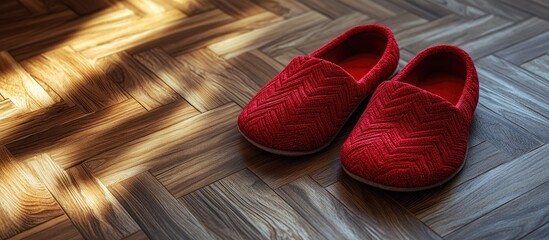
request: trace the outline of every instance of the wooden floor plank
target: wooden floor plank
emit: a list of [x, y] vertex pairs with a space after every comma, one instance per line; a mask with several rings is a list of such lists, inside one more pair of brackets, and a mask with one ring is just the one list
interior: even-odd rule
[[500, 17], [508, 19], [512, 21], [519, 21], [528, 18], [530, 15], [519, 9], [513, 7], [506, 4], [502, 4], [502, 2], [498, 0], [486, 0], [482, 1], [470, 0], [458, 0], [459, 2], [479, 8], [488, 13], [490, 13]]
[[85, 164], [88, 169], [106, 185], [109, 185], [136, 175], [151, 168], [162, 169], [175, 164], [180, 163], [186, 160], [188, 156], [195, 156], [211, 149], [221, 139], [228, 137], [225, 133], [230, 129], [236, 127], [236, 118], [241, 109], [235, 104], [228, 104], [221, 107], [188, 119], [176, 122], [165, 128], [160, 129], [149, 135], [130, 141], [125, 142], [121, 145], [92, 157]]
[[60, 101], [59, 97], [53, 93], [49, 93], [44, 90], [41, 85], [34, 80], [11, 56], [8, 52], [2, 51], [0, 54], [0, 72], [2, 72], [2, 76], [0, 78], [0, 94], [4, 97], [10, 99], [13, 104], [24, 112], [28, 112], [52, 105], [56, 102]]
[[149, 70], [141, 64], [133, 57], [126, 53], [122, 52], [99, 60], [99, 63], [106, 74], [110, 75], [113, 80], [117, 83], [147, 110], [151, 110], [153, 109], [175, 101], [181, 98], [176, 92]]
[[24, 240], [22, 239], [31, 240], [41, 240], [45, 239], [56, 240], [83, 240], [84, 238], [72, 223], [70, 219], [64, 214], [62, 215], [30, 229], [16, 235], [8, 239], [11, 240]]
[[548, 236], [549, 236], [549, 223], [546, 223], [546, 224], [539, 228], [533, 231], [524, 237], [523, 239], [542, 239]]
[[[16, 157], [23, 159], [32, 158], [35, 154], [49, 153], [62, 168], [68, 168], [76, 165], [88, 158], [98, 153], [121, 144], [120, 140], [126, 138], [128, 132], [131, 132], [132, 127], [125, 129], [121, 128], [122, 125], [132, 124], [130, 121], [135, 119], [141, 113], [147, 112], [135, 100], [128, 100], [111, 107], [103, 110], [69, 122], [59, 122], [59, 125], [52, 125], [50, 129], [30, 135], [8, 144], [7, 147]], [[83, 145], [88, 146], [84, 148], [79, 147]]]
[[549, 181], [549, 174], [544, 170], [548, 168], [549, 162], [541, 160], [547, 157], [549, 150], [549, 144], [544, 145], [512, 161], [501, 165], [479, 176], [472, 180], [452, 189], [446, 189], [434, 195], [428, 196], [424, 199], [420, 199], [407, 208], [413, 213], [422, 221], [439, 234], [443, 236], [447, 235], [502, 205], [518, 197], [545, 182]]
[[[363, 239], [406, 238], [411, 236], [410, 234], [401, 232], [394, 229], [406, 229], [406, 226], [397, 225], [398, 214], [389, 217], [392, 221], [393, 226], [383, 225], [384, 219], [380, 218], [383, 215], [374, 209], [364, 209], [367, 205], [362, 205], [359, 211], [350, 210], [340, 202], [327, 191], [321, 187], [308, 177], [304, 177], [283, 186], [277, 190], [278, 194], [304, 217], [318, 230], [329, 239]], [[387, 212], [391, 211], [389, 204], [383, 202], [384, 200], [377, 198], [376, 200], [379, 205], [379, 209], [383, 209]], [[344, 199], [354, 195], [342, 196], [339, 191], [335, 194]], [[372, 214], [378, 215], [378, 218], [372, 218]], [[435, 235], [428, 236], [428, 239], [432, 239]], [[370, 214], [363, 214], [368, 210]], [[372, 202], [368, 201], [371, 207]], [[387, 231], [392, 228], [392, 231]]]
[[206, 48], [202, 49], [178, 56], [176, 59], [183, 64], [181, 70], [189, 73], [191, 72], [195, 74], [187, 74], [186, 81], [203, 84], [210, 83], [218, 89], [222, 89], [223, 91], [217, 94], [224, 94], [228, 98], [242, 107], [246, 106], [246, 105], [261, 87], [238, 69], [229, 64], [226, 60], [220, 57], [210, 50]]
[[109, 7], [110, 5], [108, 0], [85, 1], [73, 0], [61, 0], [63, 3], [67, 5], [76, 12], [81, 15], [87, 14], [105, 8]]
[[421, 0], [397, 1], [399, 0], [388, 0], [396, 5], [425, 19], [430, 20], [434, 20], [450, 14], [452, 13], [449, 10], [436, 4], [433, 4], [427, 1]]
[[121, 239], [139, 230], [138, 226], [120, 204], [106, 188], [106, 187], [81, 166], [74, 167], [65, 171], [57, 166], [54, 162], [48, 155], [42, 154], [30, 161], [29, 164], [34, 171], [59, 203], [65, 212], [84, 237], [88, 239], [103, 239], [107, 238], [116, 239]]
[[0, 238], [4, 239], [19, 233], [43, 223], [63, 214], [63, 212], [52, 196], [40, 181], [32, 173], [25, 165], [18, 162], [9, 153], [3, 146], [0, 146], [0, 210], [2, 213], [0, 216]]
[[324, 239], [307, 221], [300, 216], [274, 192], [252, 173], [247, 170], [243, 170], [186, 196], [181, 200], [201, 222], [211, 231], [223, 239], [320, 239]]
[[326, 24], [317, 25], [287, 37], [261, 48], [261, 51], [276, 59], [279, 56], [286, 53], [290, 49], [296, 48], [305, 53], [311, 53], [318, 48], [327, 43], [335, 36], [340, 34], [354, 26], [363, 24], [371, 21], [370, 18], [360, 13], [353, 12], [349, 14], [341, 16]]
[[141, 230], [137, 232], [123, 239], [126, 240], [149, 240], [150, 238]]
[[494, 54], [516, 65], [520, 65], [526, 62], [543, 55], [549, 53], [549, 32], [544, 33], [526, 40], [512, 46], [504, 49]]
[[470, 54], [473, 59], [478, 59], [517, 43], [528, 39], [541, 33], [543, 33], [549, 30], [549, 22], [538, 18], [530, 18], [520, 22], [489, 35], [484, 36], [468, 42], [460, 46]]
[[339, 0], [343, 3], [347, 5], [353, 9], [363, 13], [368, 16], [375, 19], [383, 19], [398, 15], [398, 14], [403, 12], [401, 11], [395, 11], [394, 9], [388, 8], [372, 0]]
[[209, 0], [210, 3], [216, 7], [221, 10], [234, 17], [239, 18], [243, 18], [255, 15], [265, 11], [265, 10], [260, 7], [250, 0], [231, 1], [227, 0]]
[[281, 18], [269, 12], [266, 12], [245, 18], [205, 30], [198, 33], [194, 33], [189, 37], [187, 33], [183, 37], [176, 39], [171, 39], [171, 41], [166, 41], [161, 48], [171, 55], [178, 55], [190, 51], [199, 49], [232, 37], [238, 36], [242, 34], [265, 26], [281, 20]]
[[58, 103], [49, 107], [23, 114], [19, 114], [15, 117], [10, 117], [0, 121], [0, 132], [3, 132], [0, 136], [0, 145], [4, 145], [29, 136], [41, 133], [55, 126], [61, 125], [67, 122], [75, 120], [85, 115], [82, 111], [75, 106], [71, 107], [63, 103]]
[[251, 0], [256, 4], [273, 13], [279, 16], [286, 18], [291, 18], [306, 12], [310, 10], [310, 8], [298, 1], [292, 0], [272, 0], [268, 1], [260, 0]]
[[[484, 239], [488, 238], [509, 239], [520, 239], [532, 231], [549, 222], [549, 206], [546, 199], [549, 188], [549, 182], [545, 182], [531, 191], [505, 204], [500, 207], [452, 233], [446, 236], [447, 239]], [[491, 226], [484, 231], [478, 231], [478, 226]]]
[[80, 56], [68, 47], [42, 54], [22, 62], [22, 66], [38, 81], [54, 90], [65, 101], [72, 105], [76, 105], [84, 111], [89, 112], [96, 111], [114, 104], [119, 103], [127, 99], [127, 94], [122, 91], [103, 71]]
[[277, 22], [268, 26], [251, 31], [222, 41], [209, 46], [209, 48], [217, 54], [227, 59], [235, 57], [252, 49], [264, 46], [285, 35], [300, 31], [327, 21], [329, 19], [315, 12], [308, 12], [301, 15], [282, 21]]
[[161, 0], [162, 2], [171, 6], [179, 10], [185, 14], [189, 16], [193, 16], [213, 9], [216, 7], [210, 3], [212, 2], [208, 0], [207, 1], [203, 0]]
[[160, 49], [153, 49], [134, 56], [138, 59], [138, 60], [167, 84], [198, 110], [204, 112], [218, 107], [230, 102], [231, 100], [228, 96], [224, 94], [224, 89], [213, 81], [208, 79], [204, 80], [201, 76], [194, 72], [188, 70], [183, 63], [178, 61]]
[[321, 0], [298, 0], [302, 3], [307, 6], [311, 9], [316, 11], [332, 19], [335, 19], [348, 14], [352, 13], [354, 10], [348, 6], [339, 2], [340, 1], [333, 1], [329, 2]]
[[111, 185], [109, 189], [140, 226], [143, 231], [152, 239], [189, 239], [193, 238], [200, 239], [211, 239], [212, 236], [206, 232], [204, 228], [192, 214], [165, 190], [161, 184], [148, 172], [145, 172], [121, 182]]
[[538, 58], [537, 58], [522, 65], [520, 66], [523, 68], [535, 74], [536, 74], [546, 80], [549, 80], [549, 71], [547, 71], [546, 66], [548, 66], [549, 64], [549, 55], [547, 54], [543, 56]]
[[[4, 100], [0, 100], [0, 120], [8, 119], [21, 113], [21, 110], [17, 108], [13, 102], [9, 99], [2, 99]], [[6, 121], [2, 121], [0, 124], [4, 122]]]
[[243, 73], [256, 82], [258, 86], [263, 86], [284, 68], [284, 66], [262, 52], [258, 50], [253, 50], [231, 59], [228, 62], [236, 68], [243, 72]]

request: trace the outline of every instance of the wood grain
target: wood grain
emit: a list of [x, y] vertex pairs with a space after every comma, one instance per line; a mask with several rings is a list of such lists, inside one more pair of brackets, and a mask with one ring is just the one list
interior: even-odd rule
[[[88, 169], [106, 185], [109, 185], [136, 175], [152, 168], [161, 169], [171, 165], [185, 161], [187, 157], [196, 155], [209, 150], [220, 140], [228, 137], [226, 133], [228, 129], [234, 128], [236, 124], [236, 118], [241, 109], [235, 104], [228, 104], [221, 107], [182, 121], [178, 121], [165, 128], [143, 137], [130, 141], [108, 151], [105, 151], [89, 159], [85, 164]], [[170, 138], [170, 142], [165, 140]]]
[[516, 65], [520, 65], [526, 62], [543, 55], [549, 53], [549, 32], [545, 33], [537, 36], [504, 49], [494, 54]]
[[106, 74], [107, 74], [118, 84], [146, 109], [150, 110], [178, 100], [180, 97], [176, 92], [149, 70], [142, 65], [134, 58], [128, 54], [123, 52], [99, 60], [98, 65], [99, 63]]
[[[405, 226], [383, 226], [384, 218], [392, 218], [399, 219], [399, 215], [385, 216], [377, 212], [377, 218], [373, 218], [371, 214], [376, 212], [375, 208], [380, 209], [390, 212], [390, 204], [384, 203], [382, 199], [376, 199], [381, 206], [376, 206], [368, 205], [362, 205], [359, 211], [350, 210], [340, 202], [325, 189], [324, 189], [308, 177], [304, 177], [283, 186], [277, 190], [278, 194], [304, 217], [310, 219], [310, 223], [324, 235], [329, 239], [373, 239], [406, 238], [412, 235], [393, 230], [407, 227]], [[429, 239], [435, 238], [435, 234], [425, 235]], [[394, 224], [394, 219], [391, 221], [386, 221]], [[368, 210], [370, 214], [363, 214]], [[415, 218], [408, 216], [409, 220]], [[344, 200], [347, 197], [341, 196]], [[372, 206], [371, 209], [365, 206]], [[417, 223], [422, 224], [416, 219]]]
[[135, 56], [142, 64], [152, 71], [168, 85], [178, 93], [197, 109], [202, 112], [216, 108], [231, 101], [224, 93], [224, 89], [219, 85], [213, 81], [209, 81], [204, 82], [202, 77], [191, 71], [186, 70], [185, 65], [172, 57], [160, 49], [153, 49], [139, 54]]
[[75, 227], [67, 216], [64, 214], [60, 216], [46, 222], [35, 227], [20, 233], [8, 239], [13, 240], [25, 239], [30, 240], [41, 240], [45, 239], [58, 240], [79, 240], [84, 239], [83, 237]]
[[[444, 236], [464, 226], [472, 221], [549, 180], [549, 175], [545, 169], [547, 169], [549, 162], [540, 160], [546, 158], [549, 148], [549, 143], [509, 162], [501, 165], [453, 189], [446, 189], [425, 199], [420, 199], [407, 208], [421, 220], [440, 235]], [[466, 201], [469, 204], [461, 204]]]
[[192, 214], [165, 190], [161, 184], [151, 175], [147, 171], [126, 180], [112, 185], [109, 188], [120, 203], [124, 206], [146, 234], [152, 239], [188, 239], [192, 238], [203, 239], [211, 239], [211, 235], [206, 232], [204, 228]]
[[0, 237], [4, 239], [48, 221], [64, 213], [52, 196], [44, 186], [32, 173], [25, 165], [18, 162], [9, 153], [4, 147], [0, 147], [0, 211], [3, 213], [0, 216]]
[[38, 81], [54, 90], [63, 100], [68, 102], [72, 105], [76, 105], [84, 111], [89, 112], [96, 111], [114, 104], [119, 103], [127, 99], [127, 95], [107, 76], [96, 66], [92, 64], [69, 48], [64, 48], [49, 52], [22, 62], [23, 67]]
[[240, 70], [259, 85], [259, 86], [263, 86], [270, 80], [279, 72], [283, 69], [284, 66], [267, 55], [262, 52], [257, 50], [253, 50], [238, 56], [229, 60], [228, 62], [235, 67]]
[[2, 76], [0, 78], [0, 94], [4, 97], [10, 99], [12, 103], [24, 112], [28, 112], [49, 106], [60, 100], [57, 95], [50, 96], [11, 56], [8, 52], [2, 51], [0, 54], [0, 72], [2, 72]]
[[[505, 204], [500, 207], [452, 233], [445, 237], [449, 239], [484, 239], [488, 238], [509, 239], [521, 239], [527, 234], [536, 229], [549, 222], [549, 207], [546, 199], [549, 188], [549, 182], [545, 182], [531, 191]], [[473, 230], [480, 226], [485, 225], [492, 225], [489, 230], [480, 232]]]
[[541, 57], [535, 59], [526, 63], [521, 65], [521, 67], [535, 74], [536, 74], [546, 80], [549, 80], [549, 71], [546, 71], [546, 66], [548, 66], [549, 64], [549, 55], [546, 54]]
[[81, 166], [74, 167], [65, 171], [57, 166], [51, 158], [45, 154], [36, 156], [29, 164], [33, 170], [59, 203], [65, 212], [84, 237], [90, 239], [102, 239], [106, 238], [119, 239], [129, 235], [134, 232], [140, 230], [137, 225], [120, 204], [106, 188], [102, 183], [95, 178]]
[[201, 222], [211, 231], [223, 239], [323, 239], [323, 237], [277, 195], [248, 170], [244, 170], [194, 192], [184, 197], [182, 201]]
[[252, 49], [267, 45], [282, 36], [293, 32], [298, 32], [305, 29], [322, 23], [329, 20], [325, 17], [315, 12], [308, 12], [287, 20], [277, 22], [268, 26], [251, 31], [236, 37], [230, 38], [220, 42], [210, 45], [209, 48], [217, 54], [227, 59], [237, 56]]

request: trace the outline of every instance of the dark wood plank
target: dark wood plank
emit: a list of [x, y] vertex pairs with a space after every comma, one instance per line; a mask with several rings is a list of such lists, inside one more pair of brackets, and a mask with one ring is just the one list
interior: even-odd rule
[[503, 29], [492, 34], [487, 35], [468, 42], [460, 46], [470, 54], [473, 59], [478, 59], [520, 42], [536, 36], [549, 30], [549, 22], [538, 18], [530, 18]]
[[335, 184], [327, 188], [328, 191], [351, 211], [356, 213], [362, 217], [370, 219], [383, 229], [385, 234], [394, 239], [416, 238], [423, 239], [440, 239], [440, 236], [411, 214], [396, 202], [392, 200], [382, 191], [365, 185], [350, 178], [345, 178]]
[[394, 16], [399, 15], [404, 12], [402, 9], [393, 7], [388, 7], [373, 0], [339, 0], [343, 3], [347, 5], [353, 9], [353, 10], [361, 12], [372, 18], [377, 19], [383, 19]]
[[123, 239], [126, 240], [149, 240], [150, 238], [141, 230]]
[[256, 4], [273, 13], [279, 16], [286, 18], [290, 18], [304, 13], [305, 12], [311, 10], [307, 6], [298, 1], [292, 0], [251, 0]]
[[77, 13], [81, 15], [87, 14], [105, 8], [109, 7], [110, 5], [108, 0], [98, 0], [90, 1], [70, 0], [61, 0], [63, 3], [67, 5]]
[[436, 4], [433, 4], [428, 1], [422, 0], [412, 0], [404, 1], [392, 0], [388, 1], [392, 3], [427, 20], [433, 20], [452, 14], [449, 10]]
[[[399, 239], [412, 237], [412, 236], [423, 239], [439, 239], [436, 235], [410, 214], [402, 214], [402, 210], [395, 204], [393, 208], [390, 203], [384, 202], [391, 199], [378, 196], [367, 199], [368, 204], [356, 204], [363, 201], [360, 197], [356, 198], [357, 191], [349, 192], [344, 192], [349, 189], [342, 189], [339, 185], [331, 189], [333, 194], [339, 198], [349, 207], [344, 205], [328, 192], [308, 177], [303, 177], [284, 186], [278, 189], [277, 193], [312, 224], [318, 230], [329, 239]], [[366, 196], [366, 194], [357, 194], [362, 196]], [[361, 189], [359, 187], [354, 190]]]
[[[545, 182], [531, 191], [499, 207], [493, 211], [477, 219], [469, 224], [446, 236], [447, 239], [520, 239], [532, 231], [549, 222], [549, 206], [546, 198], [549, 191], [549, 182]], [[491, 226], [483, 231], [478, 231], [478, 226]]]
[[324, 239], [314, 228], [275, 193], [251, 172], [247, 170], [243, 170], [208, 186], [200, 189], [183, 197], [182, 201], [201, 222], [211, 231], [223, 239]]
[[257, 5], [253, 2], [249, 0], [229, 1], [231, 0], [209, 0], [209, 2], [217, 8], [236, 18], [243, 18], [255, 15], [265, 11], [265, 10]]
[[189, 239], [193, 238], [200, 239], [211, 239], [212, 237], [191, 213], [165, 190], [161, 184], [148, 172], [144, 172], [121, 182], [112, 185], [108, 188], [140, 226], [143, 231], [152, 239]]
[[63, 214], [60, 216], [46, 222], [9, 238], [11, 240], [17, 240], [21, 239], [32, 240], [41, 240], [45, 239], [56, 240], [79, 240], [84, 239], [83, 237], [75, 227], [67, 216]]
[[99, 180], [95, 178], [81, 166], [74, 167], [65, 171], [57, 166], [49, 156], [43, 154], [36, 157], [29, 164], [33, 170], [59, 203], [76, 227], [86, 239], [121, 239], [139, 230], [138, 226], [120, 204]]
[[549, 223], [546, 223], [546, 224], [539, 228], [533, 231], [524, 237], [524, 239], [543, 239], [549, 236]]
[[530, 15], [521, 10], [506, 4], [504, 4], [499, 0], [486, 0], [482, 1], [470, 0], [456, 0], [468, 5], [470, 5], [483, 10], [484, 11], [495, 15], [504, 18], [508, 19], [512, 21], [519, 21], [528, 18]]
[[549, 161], [544, 160], [549, 152], [549, 144], [544, 145], [514, 160], [501, 165], [477, 177], [470, 181], [464, 183], [455, 188], [445, 188], [435, 194], [429, 195], [419, 199], [407, 207], [413, 213], [423, 222], [440, 235], [445, 236], [493, 210], [531, 190], [543, 183], [549, 181], [549, 175], [546, 170], [549, 165]]
[[507, 4], [515, 8], [544, 19], [549, 20], [549, 17], [547, 13], [549, 12], [549, 4], [547, 4], [547, 1], [541, 0], [533, 0], [520, 2], [509, 0], [504, 0], [505, 4]]
[[354, 10], [348, 6], [337, 1], [310, 0], [298, 0], [302, 3], [307, 6], [311, 9], [324, 15], [332, 19], [335, 19], [348, 14], [352, 13]]
[[477, 61], [478, 70], [481, 80], [480, 103], [507, 119], [525, 129], [535, 137], [543, 141], [549, 141], [549, 106], [547, 103], [549, 99], [547, 92], [549, 92], [549, 82], [546, 81], [504, 60], [493, 56], [490, 56]]
[[33, 175], [31, 170], [25, 165], [14, 159], [4, 147], [0, 145], [0, 198], [2, 201], [0, 208], [0, 237], [4, 239], [19, 233], [55, 218], [63, 214], [63, 210], [59, 206], [52, 196], [40, 181], [40, 180]]
[[549, 71], [547, 71], [547, 66], [549, 66], [549, 55], [544, 55], [544, 56], [537, 58], [522, 65], [520, 66], [523, 68], [535, 74], [536, 74], [546, 80], [549, 80]]
[[545, 32], [545, 33], [538, 35], [514, 45], [504, 49], [494, 54], [516, 65], [520, 65], [526, 62], [543, 55], [549, 53], [549, 32]]

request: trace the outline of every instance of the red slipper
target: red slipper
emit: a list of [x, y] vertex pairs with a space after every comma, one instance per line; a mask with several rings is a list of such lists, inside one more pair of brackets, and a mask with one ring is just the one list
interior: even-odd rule
[[241, 133], [252, 143], [258, 147], [272, 153], [291, 156], [305, 155], [319, 151], [328, 145], [336, 136], [348, 118], [365, 97], [371, 94], [380, 83], [390, 77], [397, 67], [399, 55], [397, 44], [391, 31], [384, 26], [372, 24], [359, 26], [350, 29], [330, 42], [309, 55], [296, 57], [276, 76], [261, 89], [251, 100], [239, 115], [238, 124]]
[[415, 191], [435, 187], [447, 181], [457, 174], [463, 166], [466, 154], [469, 129], [478, 100], [479, 90], [477, 74], [472, 60], [466, 52], [455, 46], [441, 45], [424, 50], [410, 61], [399, 74], [389, 81], [383, 82], [374, 93], [365, 111], [343, 146], [341, 152], [341, 159], [344, 170], [352, 177], [367, 184], [388, 190], [399, 191]]

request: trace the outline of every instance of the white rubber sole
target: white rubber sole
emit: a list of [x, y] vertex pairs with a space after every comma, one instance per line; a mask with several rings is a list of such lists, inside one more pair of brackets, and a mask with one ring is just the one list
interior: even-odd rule
[[381, 189], [397, 192], [410, 192], [421, 191], [437, 187], [442, 185], [446, 183], [455, 177], [463, 168], [464, 167], [467, 156], [467, 152], [466, 152], [464, 160], [462, 162], [461, 166], [451, 175], [447, 178], [441, 181], [431, 185], [421, 187], [411, 188], [404, 188], [386, 185], [381, 184], [367, 180], [363, 178], [353, 174], [349, 171], [343, 166], [342, 167], [343, 169], [346, 173], [348, 175], [352, 178], [358, 181], [371, 186]]
[[[331, 140], [327, 143], [321, 147], [310, 151], [293, 151], [281, 150], [267, 147], [255, 142], [249, 138], [241, 131], [239, 126], [238, 129], [240, 133], [247, 141], [251, 143], [255, 146], [267, 152], [272, 153], [277, 155], [293, 157], [308, 155], [316, 153], [321, 151], [330, 145], [334, 141], [350, 118], [356, 111], [359, 106], [362, 105], [367, 98], [372, 95], [375, 90], [370, 94], [364, 97], [357, 105], [350, 114], [341, 127]], [[389, 80], [393, 78], [399, 71], [398, 66], [388, 79]]]

